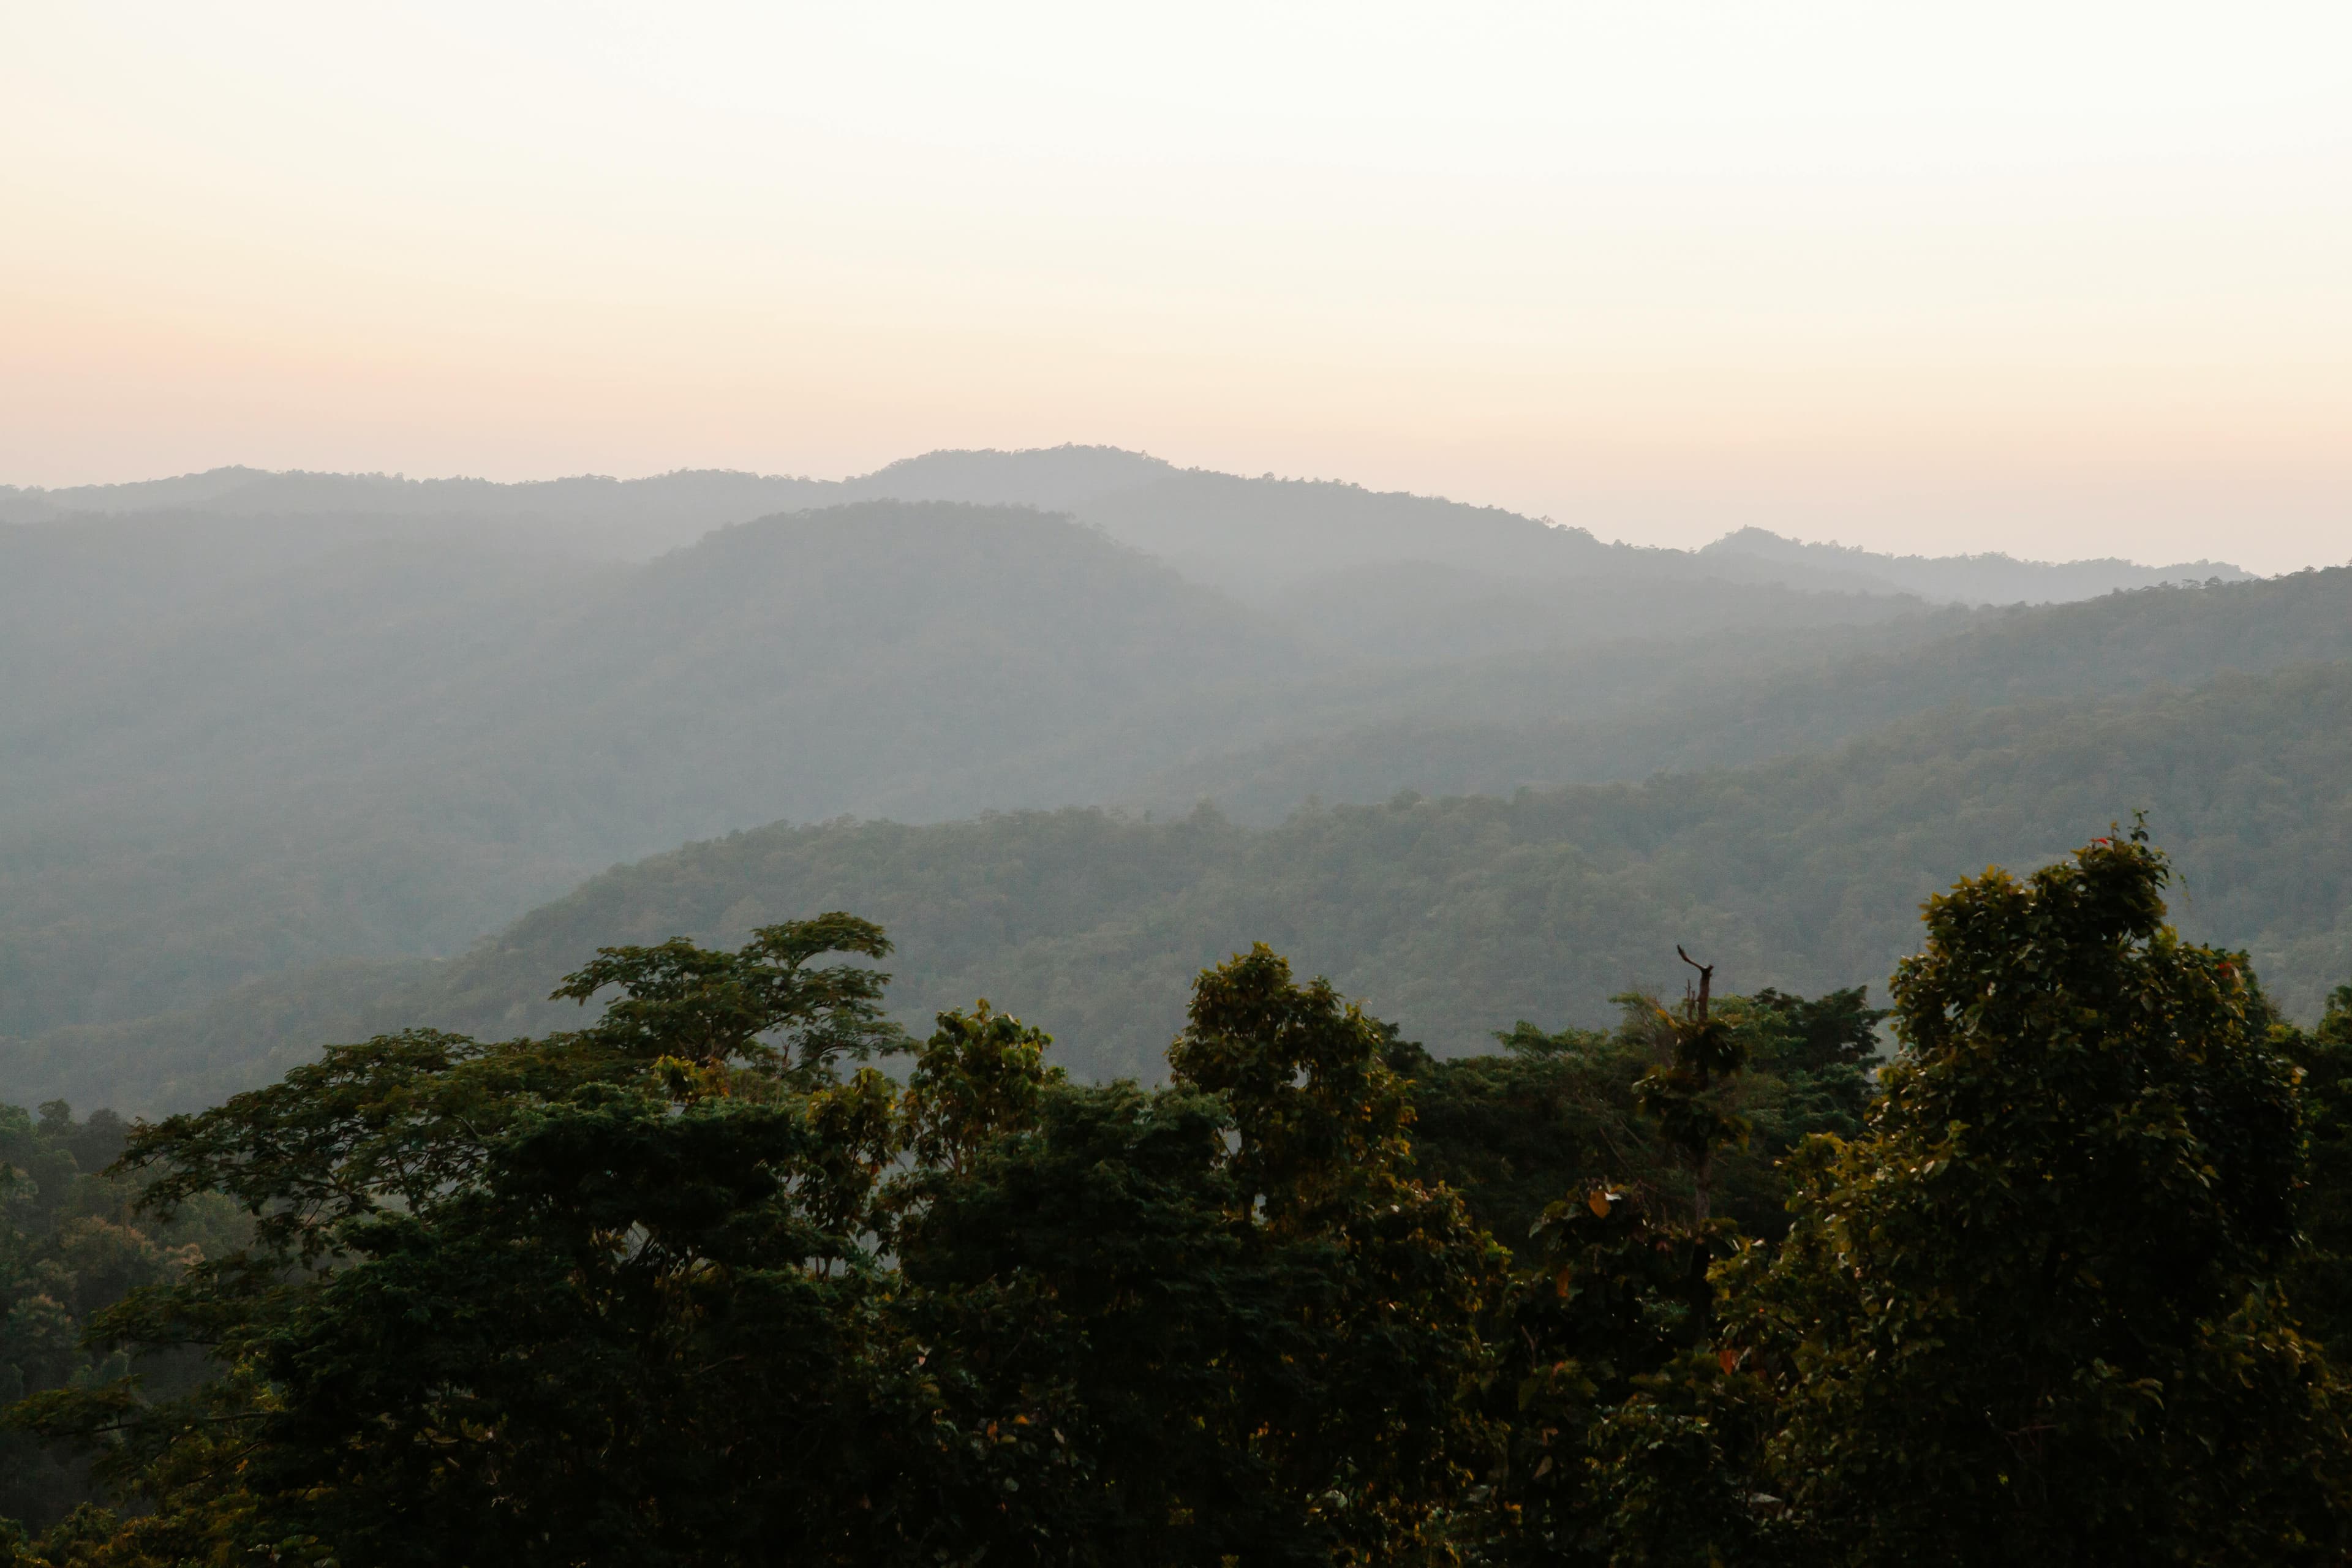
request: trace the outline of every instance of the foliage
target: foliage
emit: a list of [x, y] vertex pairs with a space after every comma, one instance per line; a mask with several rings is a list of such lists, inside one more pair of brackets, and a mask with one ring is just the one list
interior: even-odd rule
[[585, 1030], [492, 1045], [420, 1031], [347, 1047], [217, 1110], [135, 1130], [125, 1162], [152, 1170], [148, 1200], [163, 1212], [220, 1193], [254, 1216], [252, 1246], [114, 1303], [97, 1326], [111, 1343], [202, 1346], [217, 1375], [179, 1399], [159, 1400], [135, 1378], [36, 1394], [15, 1415], [29, 1430], [83, 1444], [143, 1510], [108, 1533], [84, 1515], [44, 1542], [45, 1560], [73, 1561], [75, 1531], [99, 1531], [121, 1561], [251, 1551], [352, 1563], [999, 1560], [1391, 1562], [1429, 1543], [1492, 1445], [1486, 1425], [1456, 1396], [1480, 1363], [1477, 1327], [1505, 1259], [1449, 1194], [1419, 1186], [1404, 1170], [1406, 1100], [1379, 1026], [1262, 949], [1203, 977], [1171, 1089], [1074, 1088], [1043, 1064], [1044, 1037], [987, 1007], [942, 1016], [901, 1089], [854, 1058], [898, 1045], [875, 1011], [883, 975], [824, 954], [886, 955], [879, 931], [842, 915], [767, 929], [732, 954], [677, 943], [605, 950], [558, 994], [620, 997]]
[[1651, 1067], [1635, 1084], [1635, 1100], [1644, 1114], [1658, 1122], [1663, 1140], [1693, 1174], [1695, 1222], [1703, 1227], [1710, 1216], [1713, 1194], [1713, 1164], [1719, 1147], [1746, 1142], [1751, 1130], [1748, 1120], [1725, 1108], [1717, 1080], [1727, 1083], [1747, 1066], [1749, 1046], [1727, 1020], [1710, 1016], [1712, 966], [1699, 965], [1678, 950], [1678, 955], [1700, 973], [1697, 987], [1679, 1013], [1654, 1007], [1654, 1020], [1665, 1047], [1665, 1058]]
[[1735, 1245], [1736, 1229], [1719, 1222], [1681, 1222], [1653, 1213], [1633, 1194], [1598, 1183], [1549, 1208], [1513, 1294], [1498, 1344], [1503, 1363], [1490, 1399], [1511, 1438], [1497, 1490], [1492, 1559], [1502, 1563], [1600, 1563], [1643, 1557], [1644, 1547], [1660, 1546], [1665, 1562], [1706, 1562], [1726, 1544], [1719, 1500], [1675, 1485], [1665, 1499], [1654, 1496], [1661, 1458], [1699, 1440], [1703, 1482], [1727, 1468], [1708, 1450], [1705, 1426], [1679, 1409], [1692, 1377], [1707, 1380], [1716, 1313], [1708, 1269]]
[[[1525, 1021], [1498, 1036], [1503, 1052], [1439, 1061], [1415, 1044], [1392, 1044], [1390, 1059], [1415, 1080], [1414, 1156], [1421, 1172], [1463, 1192], [1479, 1223], [1514, 1246], [1535, 1233], [1548, 1207], [1564, 1193], [1581, 1194], [1595, 1183], [1624, 1191], [1649, 1213], [1694, 1205], [1694, 1172], [1643, 1109], [1643, 1079], [1667, 1062], [1672, 1041], [1655, 998], [1633, 993], [1618, 998], [1622, 1015], [1615, 1029], [1545, 1031]], [[1778, 1161], [1813, 1132], [1858, 1133], [1878, 1047], [1874, 1030], [1883, 1013], [1867, 1005], [1865, 987], [1851, 987], [1811, 1001], [1773, 990], [1712, 998], [1712, 1014], [1749, 1067], [1712, 1092], [1712, 1104], [1748, 1126], [1746, 1141], [1713, 1150], [1715, 1206], [1748, 1234], [1774, 1237], [1786, 1225]]]
[[[1776, 1156], [1823, 1124], [1820, 1110], [1862, 1100], [1861, 1071], [1879, 1014], [1855, 987], [1812, 1002], [1768, 989], [1752, 997], [1712, 997], [1712, 970], [1696, 964], [1699, 984], [1676, 1010], [1632, 994], [1615, 1039], [1549, 1037], [1525, 1025], [1505, 1040], [1524, 1058], [1617, 1062], [1618, 1110], [1606, 1152], [1581, 1170], [1547, 1173], [1569, 1195], [1552, 1203], [1530, 1229], [1529, 1267], [1519, 1274], [1496, 1335], [1502, 1372], [1490, 1386], [1489, 1407], [1510, 1436], [1507, 1461], [1498, 1474], [1488, 1556], [1498, 1563], [1674, 1563], [1756, 1560], [1763, 1533], [1749, 1500], [1756, 1452], [1771, 1422], [1770, 1398], [1717, 1346], [1717, 1306], [1710, 1271], [1740, 1248], [1739, 1219], [1715, 1217], [1710, 1201], [1721, 1175], [1731, 1210], [1776, 1233], [1778, 1189], [1755, 1145]], [[1852, 1126], [1840, 1110], [1825, 1124]]]
[[[43, 1391], [100, 1385], [132, 1370], [132, 1356], [91, 1350], [82, 1336], [94, 1317], [134, 1289], [174, 1279], [191, 1265], [234, 1251], [247, 1232], [226, 1201], [213, 1194], [191, 1204], [168, 1221], [135, 1210], [136, 1185], [104, 1173], [122, 1149], [127, 1125], [108, 1110], [77, 1121], [67, 1103], [52, 1100], [33, 1112], [0, 1104], [0, 1407]], [[46, 1529], [96, 1495], [84, 1466], [18, 1432], [0, 1430], [0, 1515]], [[140, 1373], [158, 1386], [184, 1385], [199, 1373], [189, 1359], [163, 1352], [136, 1358]]]
[[[123, 1163], [146, 1173], [142, 1210], [111, 1231], [11, 1231], [8, 1278], [78, 1258], [82, 1361], [45, 1363], [55, 1323], [20, 1338], [43, 1383], [7, 1414], [17, 1441], [79, 1453], [121, 1510], [79, 1506], [73, 1471], [0, 1555], [31, 1568], [269, 1561], [348, 1563], [1377, 1564], [1556, 1565], [2335, 1563], [2352, 1551], [2352, 1431], [2326, 1339], [2342, 1320], [2352, 986], [2307, 1033], [2280, 1019], [2242, 954], [2185, 943], [2163, 921], [2167, 864], [2135, 831], [2019, 879], [1991, 870], [1928, 902], [1925, 949], [1896, 972], [1891, 1063], [1865, 993], [1714, 994], [1710, 971], [1678, 1007], [1629, 993], [1613, 1030], [1514, 1028], [1497, 1055], [1443, 1062], [1262, 944], [1197, 974], [1165, 1088], [1072, 1082], [1041, 1030], [982, 1001], [910, 1043], [885, 1016], [882, 930], [839, 913], [761, 928], [732, 952], [677, 941], [601, 949], [555, 995], [604, 1007], [574, 1029], [490, 1043], [421, 1029], [340, 1048], [215, 1110], [129, 1130]], [[11, 1163], [70, 1165], [124, 1130], [54, 1107], [12, 1124]], [[142, 1273], [140, 1244], [233, 1207], [243, 1228]]]
[[2271, 1046], [2295, 1067], [2309, 1150], [2308, 1184], [2302, 1217], [2306, 1244], [2287, 1273], [2284, 1286], [2298, 1320], [2342, 1360], [2352, 1357], [2352, 984], [2334, 988], [2319, 1026], [2306, 1032], [2274, 1018], [2270, 1026]]
[[1502, 1252], [1471, 1225], [1456, 1199], [1404, 1173], [1405, 1088], [1383, 1061], [1384, 1032], [1321, 983], [1295, 985], [1283, 961], [1261, 947], [1202, 976], [1166, 1091], [1045, 1086], [1038, 1125], [996, 1144], [967, 1182], [940, 1171], [917, 1180], [927, 1205], [903, 1235], [907, 1274], [928, 1321], [954, 1327], [976, 1379], [1058, 1399], [1054, 1428], [1088, 1479], [1057, 1501], [1088, 1561], [1326, 1563], [1406, 1561], [1433, 1547], [1447, 1505], [1465, 1495], [1493, 1438], [1456, 1395], [1481, 1357], [1475, 1325], [1501, 1283]]
[[2297, 1332], [2277, 1282], [2295, 1258], [2300, 1111], [2291, 1068], [2266, 1042], [2242, 956], [2183, 943], [2162, 921], [2166, 863], [2135, 831], [2021, 879], [1992, 870], [1929, 902], [1926, 950], [1900, 966], [1894, 985], [1899, 1055], [1862, 1140], [1815, 1139], [1792, 1163], [1794, 1226], [1776, 1251], [1747, 1250], [1725, 1273], [1732, 1348], [1769, 1369], [1782, 1412], [1768, 1461], [1791, 1520], [1830, 1562], [1936, 1563], [2337, 1562], [2352, 1542], [2352, 1446], [2342, 1388], [2316, 1346]]

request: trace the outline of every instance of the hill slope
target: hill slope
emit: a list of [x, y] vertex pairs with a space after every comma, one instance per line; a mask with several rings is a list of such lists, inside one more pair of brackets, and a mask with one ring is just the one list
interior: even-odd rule
[[1990, 862], [2023, 868], [2060, 853], [2141, 805], [2182, 872], [2175, 912], [2191, 935], [2248, 947], [2275, 994], [2301, 1013], [2352, 973], [2352, 666], [2225, 676], [2190, 691], [1917, 715], [1814, 757], [1760, 766], [1516, 795], [1313, 809], [1257, 831], [1205, 811], [1160, 823], [1086, 811], [996, 816], [927, 827], [855, 822], [735, 834], [605, 873], [449, 964], [289, 977], [181, 1018], [61, 1033], [12, 1048], [0, 1073], [0, 1100], [52, 1095], [149, 1110], [207, 1099], [274, 1072], [328, 1037], [422, 1021], [495, 1034], [560, 1026], [578, 1014], [541, 998], [598, 945], [687, 934], [724, 942], [765, 921], [843, 907], [885, 921], [900, 943], [894, 997], [909, 1021], [982, 994], [1057, 1032], [1066, 1061], [1094, 1074], [1151, 1072], [1196, 969], [1255, 939], [1272, 942], [1444, 1052], [1470, 1051], [1515, 1020], [1603, 1022], [1613, 992], [1678, 983], [1677, 942], [1719, 964], [1726, 985], [1814, 991], [1882, 978], [1911, 944], [1920, 900]]
[[[1695, 657], [1616, 713], [1545, 711], [1521, 695], [1559, 681], [1565, 666], [1544, 657], [1504, 657], [1421, 679], [1413, 704], [1222, 755], [1192, 759], [1159, 775], [1136, 798], [1165, 807], [1213, 797], [1248, 821], [1273, 821], [1311, 795], [1331, 802], [1373, 802], [1404, 787], [1432, 794], [1507, 793], [1517, 788], [1734, 764], [1812, 752], [1902, 717], [1958, 702], [1984, 710], [2025, 700], [2125, 693], [2204, 681], [2223, 671], [2265, 672], [2294, 664], [2352, 659], [2352, 568], [2213, 586], [2119, 593], [2091, 601], [1907, 623], [1865, 637], [1761, 641], [1732, 632], [1690, 648]], [[1584, 668], [1605, 679], [1607, 665], [1595, 657]]]
[[[1338, 802], [1610, 779], [1803, 752], [1935, 703], [2108, 690], [2347, 655], [2352, 605], [2306, 612], [2293, 585], [2085, 606], [2076, 622], [2004, 619], [1884, 595], [1813, 594], [1714, 577], [1681, 552], [1630, 550], [1500, 510], [1335, 485], [1205, 475], [1106, 447], [1019, 453], [933, 453], [839, 485], [719, 474], [523, 485], [231, 471], [38, 501], [122, 509], [0, 529], [0, 664], [35, 676], [0, 684], [0, 1033], [141, 1016], [323, 959], [447, 953], [612, 861], [759, 822], [855, 814], [926, 822], [984, 810], [1108, 802], [1183, 809], [1210, 795], [1249, 822], [1276, 822], [1313, 792]], [[777, 497], [845, 496], [861, 489], [1040, 499], [1097, 517], [1100, 527], [1007, 508], [965, 511], [878, 500], [729, 526], [651, 562], [593, 562], [545, 546], [569, 526], [685, 530]], [[1124, 548], [1110, 531], [1232, 575], [1246, 606]]]
[[[2185, 593], [2143, 595], [2000, 617], [1912, 617], [1874, 626], [1769, 626], [1784, 601], [1754, 595], [1703, 635], [1378, 668], [1334, 658], [1086, 527], [1026, 511], [875, 503], [740, 526], [644, 568], [566, 566], [498, 542], [375, 539], [296, 553], [276, 571], [232, 569], [121, 574], [82, 556], [0, 578], [35, 612], [8, 621], [0, 646], [57, 678], [0, 690], [0, 1031], [18, 1035], [185, 1006], [247, 981], [325, 959], [446, 953], [612, 861], [756, 822], [853, 814], [930, 821], [984, 809], [1127, 800], [1182, 809], [1210, 795], [1251, 821], [1276, 821], [1313, 791], [1335, 801], [1383, 799], [1397, 788], [1491, 792], [1792, 754], [1937, 703], [2112, 690], [2352, 653], [2352, 573]], [[146, 595], [131, 622], [81, 616], [69, 568]], [[123, 560], [152, 520], [122, 519], [123, 539], [82, 539]]]
[[1077, 737], [1120, 732], [1192, 696], [1283, 677], [1298, 660], [1280, 631], [1087, 528], [1026, 511], [876, 503], [736, 527], [646, 568], [552, 571], [532, 557], [389, 542], [327, 553], [189, 595], [136, 625], [77, 631], [70, 615], [24, 656], [48, 678], [0, 687], [0, 1033], [150, 1013], [295, 963], [337, 956], [451, 951], [602, 865], [747, 823], [864, 811], [951, 816], [1051, 787], [1087, 799], [1111, 751], [1073, 752]]

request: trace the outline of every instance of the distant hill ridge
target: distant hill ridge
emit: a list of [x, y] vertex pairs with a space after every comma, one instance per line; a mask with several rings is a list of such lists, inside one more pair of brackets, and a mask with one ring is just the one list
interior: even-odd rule
[[877, 499], [1017, 505], [1069, 512], [1216, 585], [1249, 596], [1341, 569], [1424, 563], [1506, 580], [1583, 577], [1598, 572], [1659, 581], [1687, 580], [1694, 572], [1815, 592], [1919, 596], [1934, 602], [1980, 604], [2063, 601], [2171, 581], [2244, 578], [2242, 569], [2215, 561], [2148, 567], [2124, 561], [2020, 562], [2005, 556], [1897, 557], [1742, 528], [1696, 552], [1604, 543], [1586, 528], [1557, 525], [1500, 509], [1324, 480], [1255, 479], [1177, 466], [1150, 455], [1100, 445], [1011, 450], [944, 449], [898, 460], [866, 475], [835, 480], [723, 470], [683, 470], [626, 481], [595, 475], [518, 482], [225, 468], [170, 479], [47, 489], [0, 486], [0, 522], [51, 522], [75, 516], [177, 511], [226, 516], [469, 520], [503, 525], [598, 556], [642, 560], [688, 543], [714, 528], [778, 512]]
[[1989, 605], [2072, 601], [2119, 590], [2191, 583], [2246, 581], [2252, 575], [2230, 563], [2206, 560], [2153, 567], [2115, 558], [2052, 563], [2020, 559], [1998, 552], [1937, 557], [1887, 554], [1835, 543], [1800, 542], [1759, 528], [1744, 527], [1702, 548], [1700, 557], [1759, 563], [1759, 578], [1818, 588], [1843, 581], [1856, 591], [1909, 593], [1933, 601]]

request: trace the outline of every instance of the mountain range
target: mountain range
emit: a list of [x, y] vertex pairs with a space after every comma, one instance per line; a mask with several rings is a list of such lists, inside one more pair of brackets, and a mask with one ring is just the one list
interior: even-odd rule
[[2053, 854], [2138, 806], [2181, 847], [2196, 914], [2255, 956], [2298, 1005], [2344, 977], [2341, 763], [2324, 740], [2352, 653], [2352, 572], [2254, 581], [2232, 568], [1879, 557], [1742, 531], [1696, 553], [1635, 548], [1506, 511], [1335, 483], [1209, 474], [1104, 447], [935, 454], [841, 482], [709, 473], [521, 484], [224, 470], [145, 485], [0, 494], [0, 660], [18, 671], [0, 702], [0, 1100], [60, 1092], [147, 1110], [222, 1094], [337, 1034], [406, 1021], [550, 1027], [535, 998], [601, 942], [736, 934], [758, 920], [846, 906], [894, 925], [908, 1017], [982, 991], [1071, 1035], [1088, 1071], [1134, 1070], [1153, 1058], [1191, 970], [1251, 939], [1280, 939], [1449, 1052], [1516, 1020], [1586, 1016], [1625, 985], [1661, 983], [1675, 931], [1713, 942], [1765, 983], [1817, 987], [1881, 977], [1923, 892], [1985, 863]]
[[1738, 529], [1696, 553], [1602, 544], [1587, 530], [1435, 498], [1370, 491], [1355, 485], [1186, 470], [1154, 457], [1109, 447], [1068, 446], [1037, 450], [935, 451], [844, 480], [694, 469], [629, 480], [590, 476], [518, 483], [224, 468], [159, 480], [47, 489], [0, 486], [0, 524], [151, 515], [279, 521], [278, 550], [347, 539], [461, 531], [494, 535], [594, 559], [645, 560], [692, 542], [711, 529], [776, 513], [877, 500], [1018, 505], [1066, 513], [1218, 585], [1260, 591], [1357, 568], [1413, 563], [1501, 580], [1579, 581], [1604, 572], [1684, 582], [1696, 575], [1831, 592], [1907, 595], [1961, 605], [2057, 602], [2165, 583], [2243, 580], [2240, 568], [2210, 560], [2149, 567], [2115, 559], [2049, 564], [1995, 554], [1948, 557], [1890, 556], [1832, 544], [1798, 542], [1754, 527]]

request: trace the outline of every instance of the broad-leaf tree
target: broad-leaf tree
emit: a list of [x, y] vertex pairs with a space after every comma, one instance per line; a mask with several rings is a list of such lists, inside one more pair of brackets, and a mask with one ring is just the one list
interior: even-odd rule
[[1920, 1564], [2341, 1562], [2351, 1546], [2352, 1444], [2343, 1391], [2317, 1347], [2295, 1329], [2278, 1283], [2295, 1258], [2301, 1135], [2293, 1068], [2267, 1045], [2242, 957], [2182, 942], [2164, 921], [2165, 860], [2136, 833], [2104, 839], [2024, 879], [1992, 870], [1929, 902], [1925, 951], [1901, 966], [1893, 987], [1900, 1054], [1863, 1139], [1814, 1141], [1794, 1162], [1794, 1226], [1775, 1255], [1751, 1249], [1726, 1269], [1732, 1336], [1723, 1353], [1769, 1370], [1781, 1405], [1769, 1492], [1822, 1562]]

